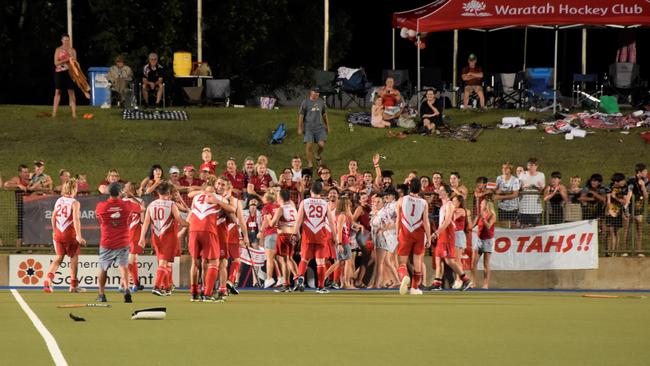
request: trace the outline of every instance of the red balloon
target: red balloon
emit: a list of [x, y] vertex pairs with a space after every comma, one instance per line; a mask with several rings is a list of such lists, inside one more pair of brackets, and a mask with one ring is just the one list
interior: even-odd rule
[[419, 49], [425, 49], [426, 47], [426, 46], [425, 42], [421, 41], [419, 41], [419, 43], [417, 45]]

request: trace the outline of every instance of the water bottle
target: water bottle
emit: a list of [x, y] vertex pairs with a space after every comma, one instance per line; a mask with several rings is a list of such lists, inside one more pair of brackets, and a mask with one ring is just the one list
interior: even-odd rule
[[350, 133], [351, 132], [355, 131], [354, 130], [354, 126], [353, 123], [349, 123], [348, 125]]

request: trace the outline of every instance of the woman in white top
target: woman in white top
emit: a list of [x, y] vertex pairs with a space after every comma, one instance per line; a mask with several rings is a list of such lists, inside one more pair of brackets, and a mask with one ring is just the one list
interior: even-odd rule
[[371, 123], [372, 127], [379, 128], [391, 128], [391, 123], [385, 119], [390, 119], [390, 116], [386, 115], [384, 110], [383, 101], [381, 96], [377, 95], [373, 101], [371, 117]]

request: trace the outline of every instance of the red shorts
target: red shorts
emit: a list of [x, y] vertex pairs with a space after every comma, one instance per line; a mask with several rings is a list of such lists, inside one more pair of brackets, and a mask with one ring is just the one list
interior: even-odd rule
[[235, 243], [229, 243], [227, 244], [228, 258], [233, 259], [239, 259], [240, 257], [240, 247], [239, 242]]
[[444, 230], [438, 237], [436, 246], [434, 252], [434, 257], [447, 258], [456, 258], [455, 237], [455, 232], [452, 230]]
[[204, 231], [191, 231], [189, 234], [188, 246], [189, 252], [192, 258], [202, 258], [211, 260], [212, 259], [220, 259], [221, 249], [218, 237], [215, 233]]
[[293, 246], [291, 238], [293, 234], [288, 234], [278, 234], [276, 249], [277, 249], [277, 255], [284, 257], [286, 256], [293, 257]]
[[135, 229], [129, 230], [130, 254], [143, 254], [144, 252], [144, 248], [140, 247], [138, 244], [140, 239], [141, 231], [141, 226], [137, 226]]
[[173, 261], [179, 249], [179, 244], [178, 239], [173, 231], [172, 233], [163, 234], [163, 237], [161, 238], [156, 235], [151, 235], [152, 245], [156, 252], [157, 259], [160, 260]]
[[71, 240], [62, 242], [55, 241], [55, 251], [57, 255], [66, 255], [70, 257], [76, 256], [80, 254], [80, 247], [75, 238]]
[[329, 251], [327, 244], [318, 243], [312, 244], [302, 242], [301, 247], [301, 259], [308, 261], [312, 259], [326, 259]]
[[398, 249], [397, 247], [398, 256], [408, 256], [411, 254], [416, 255], [420, 255], [424, 254], [425, 244], [425, 233], [422, 231], [412, 233], [401, 230], [400, 235], [398, 239]]

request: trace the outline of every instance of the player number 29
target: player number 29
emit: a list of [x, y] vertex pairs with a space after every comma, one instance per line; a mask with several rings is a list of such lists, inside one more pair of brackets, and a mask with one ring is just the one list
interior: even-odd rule
[[309, 208], [308, 217], [311, 218], [321, 218], [323, 215], [323, 207], [321, 206], [310, 206]]

